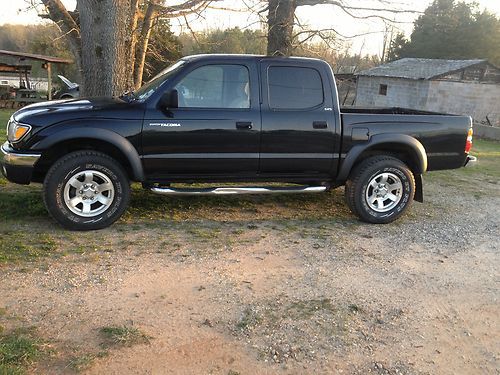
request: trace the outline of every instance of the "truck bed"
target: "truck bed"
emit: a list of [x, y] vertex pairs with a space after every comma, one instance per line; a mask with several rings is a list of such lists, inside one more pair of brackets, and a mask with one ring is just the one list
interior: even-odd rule
[[464, 165], [466, 158], [465, 147], [466, 135], [472, 124], [472, 119], [468, 116], [453, 115], [401, 108], [374, 108], [342, 107], [341, 112], [343, 138], [342, 152], [346, 153], [360, 141], [353, 138], [352, 134], [359, 133], [361, 129], [366, 129], [370, 137], [379, 134], [406, 134], [418, 140], [424, 146], [428, 160], [428, 170], [437, 170], [459, 168]]

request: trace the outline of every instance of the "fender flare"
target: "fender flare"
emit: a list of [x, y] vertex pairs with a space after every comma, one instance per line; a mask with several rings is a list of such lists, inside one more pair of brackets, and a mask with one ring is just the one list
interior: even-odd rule
[[74, 128], [58, 131], [36, 143], [31, 148], [31, 150], [43, 151], [57, 144], [58, 143], [79, 138], [94, 139], [94, 140], [103, 141], [113, 145], [121, 152], [128, 161], [131, 167], [134, 180], [140, 182], [144, 181], [144, 172], [140, 156], [134, 146], [124, 137], [112, 131], [100, 128], [90, 127], [86, 127], [84, 128]]
[[417, 175], [422, 175], [427, 169], [428, 162], [427, 159], [427, 155], [424, 146], [416, 139], [408, 135], [402, 134], [379, 134], [371, 137], [369, 141], [365, 143], [354, 145], [347, 154], [341, 165], [337, 178], [338, 181], [346, 181], [353, 167], [358, 160], [360, 155], [364, 152], [374, 148], [379, 145], [388, 144], [402, 146], [405, 150], [409, 152], [416, 166], [416, 170], [412, 171]]

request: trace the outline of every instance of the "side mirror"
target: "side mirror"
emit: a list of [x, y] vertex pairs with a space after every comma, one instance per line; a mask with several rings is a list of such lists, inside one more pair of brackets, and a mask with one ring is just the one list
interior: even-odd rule
[[168, 109], [173, 109], [178, 108], [178, 104], [179, 100], [178, 95], [178, 91], [174, 89], [173, 90], [165, 92], [162, 96], [160, 100], [160, 104], [161, 108]]

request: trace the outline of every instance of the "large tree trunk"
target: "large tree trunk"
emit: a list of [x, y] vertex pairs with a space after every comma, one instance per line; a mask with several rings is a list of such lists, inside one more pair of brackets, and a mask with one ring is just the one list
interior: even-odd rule
[[151, 0], [147, 8], [142, 25], [141, 32], [138, 43], [135, 58], [134, 73], [135, 90], [141, 87], [145, 61], [146, 57], [147, 50], [152, 27], [157, 13], [157, 9], [158, 0]]
[[129, 29], [129, 39], [127, 42], [127, 51], [128, 55], [127, 68], [127, 90], [133, 90], [135, 87], [134, 79], [135, 61], [136, 47], [138, 38], [137, 31], [139, 15], [139, 0], [131, 0], [131, 11]]
[[126, 90], [127, 82], [127, 43], [129, 31], [123, 24], [128, 24], [131, 6], [130, 0], [77, 0], [77, 6], [79, 11], [82, 54], [83, 95], [88, 96], [118, 96]]
[[[138, 41], [137, 29], [139, 14], [138, 8], [140, 0], [77, 0], [77, 13], [68, 12], [61, 0], [41, 0], [48, 12], [48, 18], [55, 22], [69, 42], [71, 50], [75, 57], [75, 62], [82, 76], [81, 91], [82, 95], [91, 96], [103, 96], [118, 95], [127, 90], [141, 85], [145, 59], [151, 30], [154, 20], [160, 11], [162, 17], [168, 18], [181, 16], [189, 13], [201, 11], [212, 0], [186, 0], [177, 5], [167, 6], [162, 6], [162, 0], [143, 0], [149, 7], [142, 26], [139, 46]], [[75, 18], [78, 13], [79, 21]]]
[[268, 36], [267, 55], [276, 55], [289, 56], [292, 54], [293, 46], [293, 32], [294, 16], [297, 5], [295, 0], [269, 0], [268, 17]]

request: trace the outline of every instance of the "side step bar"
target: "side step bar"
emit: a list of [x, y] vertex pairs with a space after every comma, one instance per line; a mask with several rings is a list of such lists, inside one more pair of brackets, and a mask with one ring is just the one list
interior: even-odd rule
[[225, 187], [203, 188], [183, 188], [161, 187], [152, 187], [150, 190], [155, 193], [165, 195], [218, 195], [241, 194], [264, 194], [287, 193], [314, 193], [325, 192], [328, 188], [328, 186], [308, 186], [286, 187], [244, 187]]

